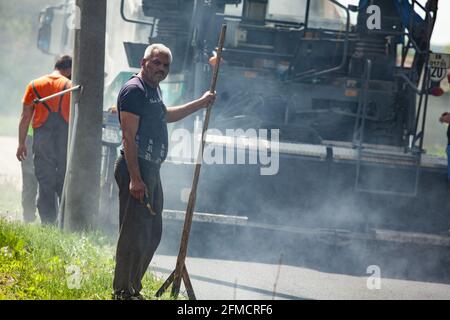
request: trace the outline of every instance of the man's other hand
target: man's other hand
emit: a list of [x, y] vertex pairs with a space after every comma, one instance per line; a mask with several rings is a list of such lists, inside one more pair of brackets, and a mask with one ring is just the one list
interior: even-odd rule
[[141, 180], [135, 180], [137, 181], [132, 180], [130, 181], [130, 185], [129, 187], [131, 195], [136, 199], [143, 203], [144, 196], [147, 191], [145, 183]]

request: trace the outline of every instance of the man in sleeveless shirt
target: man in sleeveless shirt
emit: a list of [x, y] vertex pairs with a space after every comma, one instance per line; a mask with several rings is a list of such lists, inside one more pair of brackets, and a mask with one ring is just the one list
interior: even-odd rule
[[115, 177], [119, 187], [119, 196], [120, 208], [119, 223], [120, 229], [116, 255], [116, 264], [113, 285], [113, 298], [120, 300], [139, 300], [143, 298], [140, 292], [142, 288], [141, 281], [161, 240], [162, 227], [163, 196], [160, 178], [160, 166], [167, 156], [168, 146], [167, 123], [178, 121], [196, 111], [213, 103], [216, 95], [207, 92], [200, 98], [180, 106], [166, 108], [162, 100], [159, 84], [168, 74], [172, 58], [171, 50], [162, 44], [152, 44], [146, 50], [141, 63], [141, 71], [127, 82], [120, 90], [117, 103], [119, 118], [123, 135], [123, 147], [115, 169]]
[[[34, 100], [46, 97], [64, 90], [71, 86], [71, 80], [72, 60], [70, 56], [62, 56], [55, 64], [55, 68], [52, 73], [31, 81], [27, 87], [23, 99], [23, 108], [19, 126], [19, 143], [16, 155], [19, 161], [23, 161], [33, 153], [35, 175], [38, 182], [38, 194], [37, 207], [42, 224], [55, 224], [57, 217], [57, 197], [61, 197], [66, 168], [66, 161], [68, 130], [68, 125], [70, 105], [70, 93], [54, 98], [43, 103], [34, 104]], [[27, 147], [26, 140], [28, 128], [31, 121], [34, 133], [32, 151]]]

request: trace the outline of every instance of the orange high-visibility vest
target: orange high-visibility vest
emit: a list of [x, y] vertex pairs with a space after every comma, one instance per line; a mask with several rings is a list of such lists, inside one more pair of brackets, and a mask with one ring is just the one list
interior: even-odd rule
[[47, 75], [32, 81], [27, 87], [22, 101], [25, 106], [35, 107], [32, 126], [35, 129], [43, 125], [47, 119], [50, 112], [59, 112], [67, 123], [69, 122], [70, 102], [70, 92], [61, 97], [57, 97], [49, 100], [44, 103], [41, 103], [34, 105], [33, 101], [36, 99], [43, 98], [59, 92], [71, 87], [71, 82], [65, 76], [52, 74], [51, 75]]

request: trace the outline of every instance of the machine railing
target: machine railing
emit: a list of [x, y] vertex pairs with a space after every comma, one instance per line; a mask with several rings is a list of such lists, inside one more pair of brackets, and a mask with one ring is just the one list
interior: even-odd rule
[[[318, 71], [314, 70], [309, 70], [302, 73], [294, 76], [293, 78], [287, 81], [297, 81], [302, 80], [308, 78], [315, 77], [341, 70], [345, 67], [347, 59], [349, 48], [350, 21], [350, 11], [349, 7], [346, 7], [337, 1], [335, 0], [328, 0], [346, 11], [346, 20], [345, 37], [343, 47], [343, 52], [342, 59], [339, 65], [333, 67]], [[310, 5], [310, 0], [308, 0], [307, 3], [305, 18], [305, 30], [308, 30], [308, 25]]]
[[[406, 152], [402, 154], [398, 153], [386, 152], [382, 150], [367, 150], [363, 147], [365, 127], [367, 116], [368, 96], [370, 89], [370, 85], [372, 69], [372, 61], [367, 59], [365, 65], [363, 79], [363, 83], [357, 113], [355, 124], [353, 140], [353, 144], [357, 151], [356, 175], [355, 180], [355, 191], [360, 192], [389, 195], [414, 197], [417, 196], [419, 183], [420, 169], [421, 153], [413, 152]], [[377, 172], [393, 170], [398, 171], [398, 166], [391, 170], [388, 166], [394, 164], [403, 164], [406, 176], [410, 175], [412, 169], [414, 173], [412, 179], [404, 179], [413, 183], [413, 187], [411, 191], [405, 191], [404, 185], [401, 185], [400, 190], [395, 190], [383, 187], [379, 184], [372, 185], [368, 184], [366, 180], [374, 179], [377, 175]], [[381, 164], [370, 164], [364, 159], [371, 159], [373, 158], [379, 159]], [[378, 176], [377, 180], [383, 182], [383, 177]], [[393, 179], [388, 175], [385, 180]], [[363, 170], [363, 163], [366, 168]], [[363, 175], [365, 170], [366, 176]]]
[[[431, 7], [423, 7], [417, 0], [412, 0], [410, 20], [408, 32], [408, 42], [404, 49], [403, 47], [402, 67], [404, 68], [407, 55], [412, 46], [416, 53], [410, 73], [418, 70], [419, 74], [417, 76], [419, 82], [421, 73], [423, 76], [420, 91], [417, 86], [414, 90], [419, 97], [418, 108], [416, 115], [413, 138], [410, 147], [412, 149], [417, 149], [421, 152], [423, 152], [423, 145], [425, 133], [425, 127], [428, 103], [430, 80], [429, 57], [430, 59], [430, 41], [436, 18], [437, 12], [437, 2], [430, 1]], [[414, 40], [415, 25], [413, 19], [414, 21], [415, 7], [417, 6], [423, 10], [426, 16], [424, 22], [426, 25], [426, 43], [425, 48], [422, 49]], [[418, 133], [420, 117], [422, 120], [421, 127]], [[423, 61], [422, 65], [417, 65], [421, 59]], [[430, 16], [432, 12], [434, 16]]]
[[150, 34], [152, 35], [154, 30], [155, 24], [154, 20], [153, 22], [152, 22], [141, 20], [137, 20], [128, 18], [125, 13], [125, 1], [127, 0], [121, 0], [120, 13], [123, 20], [127, 22], [132, 23], [138, 24], [151, 26], [152, 29], [151, 30]]
[[363, 140], [364, 136], [365, 122], [367, 114], [367, 104], [368, 104], [367, 100], [368, 91], [370, 86], [370, 82], [372, 69], [372, 62], [369, 58], [366, 61], [364, 73], [363, 77], [364, 81], [362, 88], [357, 111], [354, 131], [353, 140], [355, 146], [358, 150], [362, 149]]
[[[383, 30], [370, 30], [371, 34], [383, 33], [385, 35], [389, 36], [406, 37], [407, 43], [402, 47], [401, 67], [402, 71], [395, 76], [402, 78], [408, 86], [410, 86], [419, 98], [417, 111], [415, 114], [415, 120], [414, 131], [409, 148], [412, 150], [423, 152], [423, 145], [428, 99], [428, 89], [430, 85], [429, 59], [430, 47], [430, 40], [436, 17], [437, 9], [433, 2], [428, 6], [423, 6], [416, 0], [411, 0], [411, 9], [407, 31]], [[328, 73], [338, 71], [344, 68], [348, 56], [349, 38], [349, 18], [349, 10], [358, 11], [364, 8], [353, 6], [346, 7], [335, 0], [328, 0], [332, 3], [345, 10], [347, 14], [347, 20], [344, 43], [343, 56], [341, 63], [335, 67], [319, 71], [315, 70], [309, 70], [295, 76], [287, 81], [297, 81], [324, 75]], [[415, 39], [416, 27], [414, 21], [416, 17], [416, 7], [424, 12], [425, 16], [426, 30], [425, 39], [426, 47], [420, 46]], [[415, 55], [413, 66], [410, 68], [406, 68], [405, 63], [410, 49], [414, 49]], [[308, 30], [308, 24], [310, 4], [310, 0], [307, 0], [305, 22], [305, 30]], [[420, 81], [420, 74], [423, 74], [423, 79], [421, 85], [415, 83]], [[355, 128], [355, 134], [360, 134], [360, 132]], [[422, 118], [421, 124], [419, 129], [419, 122]], [[400, 10], [405, 10], [401, 6]]]

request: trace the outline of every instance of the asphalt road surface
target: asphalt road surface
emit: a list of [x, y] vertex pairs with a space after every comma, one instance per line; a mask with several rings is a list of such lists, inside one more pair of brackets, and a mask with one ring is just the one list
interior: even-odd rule
[[[383, 278], [382, 272], [378, 283], [371, 278], [372, 273], [365, 276], [350, 276], [337, 273], [323, 272], [307, 268], [285, 265], [233, 261], [213, 259], [195, 258], [188, 258], [186, 264], [197, 299], [239, 300], [243, 299], [258, 300], [285, 299], [289, 300], [308, 299], [450, 299], [450, 284], [443, 284]], [[176, 256], [157, 255], [152, 262], [150, 269], [155, 272], [158, 277], [165, 278], [175, 269]]]

